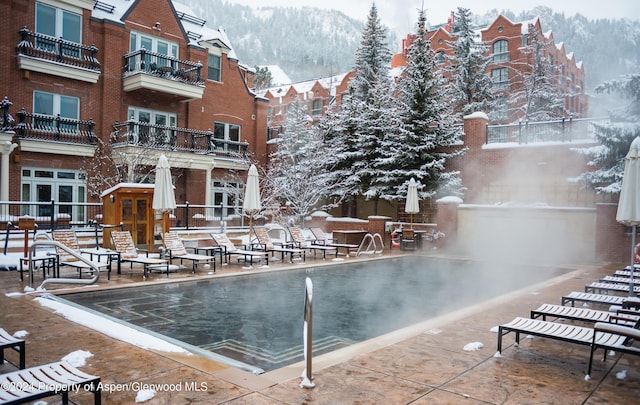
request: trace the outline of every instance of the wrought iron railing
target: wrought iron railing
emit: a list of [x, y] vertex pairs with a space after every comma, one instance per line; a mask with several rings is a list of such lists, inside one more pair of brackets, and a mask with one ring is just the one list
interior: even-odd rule
[[58, 115], [54, 116], [30, 113], [23, 108], [16, 113], [18, 120], [12, 127], [4, 128], [13, 130], [19, 139], [34, 139], [73, 143], [80, 144], [97, 144], [95, 132], [95, 123], [91, 118], [87, 121], [74, 119], [65, 118]]
[[198, 86], [205, 86], [202, 77], [202, 64], [198, 62], [184, 61], [165, 55], [143, 49], [127, 53], [124, 57], [124, 78], [128, 77], [134, 74], [143, 73]]
[[18, 55], [24, 55], [63, 64], [100, 72], [100, 64], [97, 58], [98, 48], [93, 45], [89, 46], [84, 45], [38, 33], [30, 31], [26, 26], [19, 31], [21, 39], [16, 48]]
[[121, 146], [133, 145], [149, 147], [155, 149], [162, 149], [205, 154], [220, 155], [244, 159], [248, 159], [248, 143], [244, 142], [221, 139], [215, 137], [213, 132], [209, 130], [206, 131], [160, 125], [130, 120], [122, 123], [117, 122], [113, 125], [114, 131], [111, 135], [112, 146], [116, 147]]
[[499, 143], [516, 143], [521, 144], [547, 142], [566, 142], [594, 140], [594, 122], [603, 122], [604, 118], [590, 118], [588, 119], [563, 119], [554, 121], [534, 122], [522, 121], [516, 124], [498, 125], [487, 125], [486, 130], [486, 144]]

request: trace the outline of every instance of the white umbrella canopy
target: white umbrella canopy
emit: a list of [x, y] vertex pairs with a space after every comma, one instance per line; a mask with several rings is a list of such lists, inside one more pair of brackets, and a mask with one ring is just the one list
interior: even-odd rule
[[174, 190], [171, 178], [171, 172], [169, 163], [165, 155], [163, 153], [159, 158], [156, 168], [152, 208], [157, 211], [163, 212], [167, 212], [176, 208], [176, 203]]
[[629, 296], [634, 296], [634, 282], [633, 273], [634, 267], [634, 252], [636, 241], [636, 226], [640, 224], [640, 137], [636, 137], [632, 142], [628, 153], [625, 158], [625, 165], [619, 202], [616, 217], [617, 221], [628, 226], [632, 226], [631, 263], [631, 275], [629, 285]]
[[407, 197], [405, 207], [405, 212], [410, 214], [411, 220], [411, 226], [412, 224], [412, 215], [420, 212], [418, 196], [417, 187], [418, 183], [412, 178], [411, 178], [408, 185]]
[[248, 174], [243, 205], [243, 210], [250, 218], [250, 228], [249, 239], [251, 239], [252, 229], [252, 219], [254, 214], [261, 210], [259, 183], [259, 178], [256, 166], [252, 164], [249, 169]]

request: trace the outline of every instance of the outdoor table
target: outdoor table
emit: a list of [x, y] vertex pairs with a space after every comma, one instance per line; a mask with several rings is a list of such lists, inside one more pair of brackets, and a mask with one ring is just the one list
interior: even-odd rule
[[334, 237], [333, 240], [334, 243], [345, 244], [350, 244], [360, 246], [365, 236], [368, 232], [364, 230], [335, 230], [332, 232]]
[[117, 263], [117, 274], [121, 274], [120, 253], [114, 250], [106, 249], [86, 248], [88, 249], [81, 249], [81, 253], [88, 254], [91, 261], [93, 261], [93, 255], [97, 256], [99, 263], [101, 257], [106, 256], [108, 263], [108, 279], [110, 279], [110, 275], [112, 268], [112, 263], [114, 259]]
[[[33, 256], [30, 260], [28, 256], [20, 259], [20, 281], [23, 281], [23, 266], [29, 264], [29, 261], [33, 262], [33, 267], [35, 270], [35, 265], [40, 261], [43, 272], [43, 279], [46, 279], [46, 274], [49, 269], [53, 269], [53, 273], [54, 277], [59, 277], [56, 271], [56, 256], [48, 254], [46, 255]], [[30, 271], [29, 278], [31, 285], [33, 282], [34, 276], [33, 271]]]

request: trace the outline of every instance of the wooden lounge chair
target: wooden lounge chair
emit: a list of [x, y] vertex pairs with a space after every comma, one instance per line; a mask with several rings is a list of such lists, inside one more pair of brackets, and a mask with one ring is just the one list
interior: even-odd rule
[[25, 353], [25, 340], [16, 338], [4, 330], [5, 329], [0, 328], [0, 364], [3, 364], [5, 360], [5, 349], [12, 349], [16, 351], [19, 355], [19, 363], [18, 367], [23, 370], [26, 366]]
[[38, 399], [61, 394], [63, 404], [69, 404], [69, 392], [79, 391], [83, 392], [90, 391], [94, 393], [94, 405], [101, 405], [100, 377], [87, 374], [79, 370], [66, 362], [56, 362], [11, 372], [0, 375], [0, 404], [13, 404], [30, 403]]
[[337, 249], [341, 248], [346, 250], [346, 255], [349, 256], [351, 250], [357, 250], [360, 246], [353, 244], [339, 243], [335, 243], [329, 238], [327, 238], [325, 233], [322, 229], [315, 227], [309, 227], [315, 239], [311, 243], [318, 245], [334, 247]]
[[129, 262], [132, 270], [134, 262], [135, 263], [143, 265], [143, 277], [145, 279], [150, 268], [158, 268], [162, 269], [166, 268], [167, 276], [169, 272], [169, 264], [167, 260], [158, 258], [153, 258], [148, 256], [148, 251], [144, 256], [139, 254], [138, 250], [135, 245], [132, 237], [130, 231], [126, 230], [127, 231], [111, 231], [111, 237], [115, 251], [119, 252], [119, 262]]
[[306, 251], [303, 249], [295, 248], [288, 245], [274, 243], [265, 228], [254, 228], [254, 232], [256, 236], [257, 242], [251, 243], [255, 250], [261, 250], [265, 252], [270, 252], [273, 254], [280, 253], [283, 262], [286, 253], [289, 257], [291, 263], [296, 258], [298, 258], [305, 262], [306, 256]]
[[326, 253], [329, 252], [337, 256], [337, 247], [314, 244], [310, 241], [306, 240], [300, 228], [295, 226], [291, 226], [287, 228], [292, 240], [293, 246], [300, 249], [306, 249], [314, 252], [314, 258], [317, 251], [321, 251], [323, 255], [323, 259], [326, 259]]
[[531, 311], [531, 319], [540, 318], [545, 321], [549, 317], [587, 322], [612, 322], [629, 326], [636, 326], [640, 320], [640, 312], [632, 313], [614, 312], [585, 308], [581, 308], [551, 304], [543, 304], [536, 309]]
[[402, 228], [400, 243], [400, 250], [416, 250], [418, 245], [416, 239], [416, 235], [413, 229], [406, 228]]
[[192, 262], [192, 273], [195, 273], [197, 266], [201, 263], [210, 263], [213, 267], [213, 272], [215, 272], [215, 256], [211, 256], [192, 253], [187, 252], [186, 248], [178, 234], [173, 232], [165, 232], [163, 236], [163, 243], [165, 248], [169, 255], [169, 262], [172, 263], [174, 259], [179, 259], [182, 264], [182, 260], [188, 260]]
[[[80, 279], [82, 276], [82, 272], [87, 272], [92, 273], [94, 268], [91, 264], [86, 263], [62, 249], [56, 246], [56, 251], [58, 274], [59, 274], [59, 266], [69, 266], [77, 269]], [[69, 249], [79, 254], [82, 254], [75, 231], [70, 230], [55, 230], [51, 232], [53, 240], [60, 243]], [[110, 263], [93, 262], [94, 267], [100, 269], [107, 269], [107, 276], [110, 280]]]
[[[602, 282], [593, 282], [585, 286], [585, 292], [590, 293], [624, 293], [628, 295], [629, 291], [629, 284]], [[637, 295], [640, 293], [640, 284], [634, 285], [633, 290], [634, 294]]]
[[247, 260], [252, 266], [254, 261], [255, 260], [265, 260], [265, 264], [268, 265], [268, 260], [269, 252], [240, 249], [236, 247], [226, 234], [210, 234], [210, 235], [214, 241], [222, 250], [222, 254], [225, 259], [225, 264], [234, 255], [238, 257], [238, 262], [242, 258], [246, 264]]

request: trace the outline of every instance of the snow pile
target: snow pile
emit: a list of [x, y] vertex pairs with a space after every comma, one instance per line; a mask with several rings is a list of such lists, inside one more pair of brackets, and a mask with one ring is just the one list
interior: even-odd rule
[[136, 395], [135, 401], [136, 403], [140, 403], [145, 402], [151, 399], [155, 396], [156, 391], [151, 389], [143, 389], [139, 391], [138, 391]]
[[465, 345], [464, 348], [465, 351], [475, 351], [479, 350], [483, 348], [483, 343], [479, 342], [473, 342]]
[[78, 350], [68, 354], [61, 360], [65, 361], [75, 367], [83, 367], [86, 363], [86, 359], [93, 356], [93, 354], [87, 351], [82, 350]]

